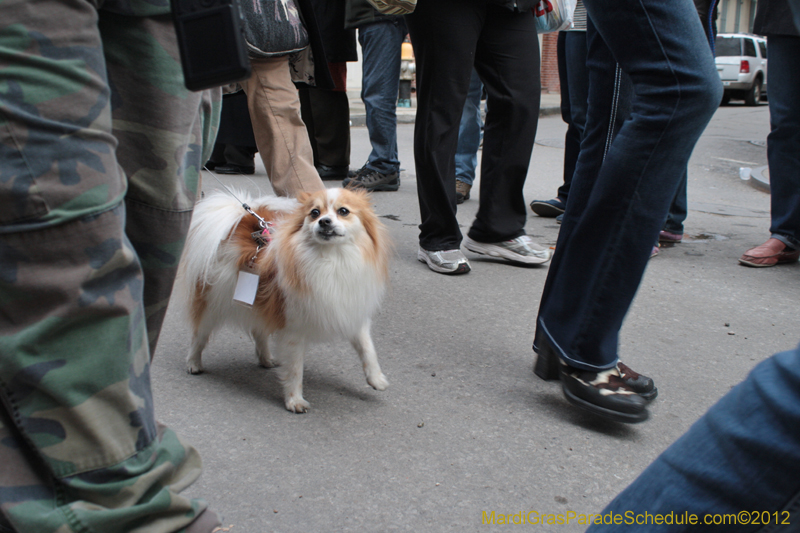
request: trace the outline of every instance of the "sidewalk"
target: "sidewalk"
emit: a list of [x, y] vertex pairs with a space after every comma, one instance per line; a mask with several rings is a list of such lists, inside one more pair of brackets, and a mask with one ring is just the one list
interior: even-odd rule
[[[360, 97], [360, 91], [347, 91], [350, 103], [351, 126], [364, 126], [366, 117], [364, 105]], [[552, 94], [543, 92], [541, 98], [540, 116], [547, 116], [560, 113], [560, 94]], [[416, 100], [415, 95], [412, 95], [412, 106], [407, 108], [403, 107], [397, 107], [397, 120], [398, 124], [407, 124], [414, 123], [416, 111]]]

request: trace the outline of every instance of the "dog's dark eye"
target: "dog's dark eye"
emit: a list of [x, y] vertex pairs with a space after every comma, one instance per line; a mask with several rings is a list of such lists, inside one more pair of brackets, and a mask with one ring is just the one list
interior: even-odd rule
[[315, 219], [315, 218], [319, 217], [321, 213], [319, 209], [312, 209], [311, 213], [310, 211], [310, 216]]
[[337, 210], [337, 214], [340, 216], [344, 217], [348, 215], [349, 215], [350, 212], [347, 208], [343, 207], [342, 207]]

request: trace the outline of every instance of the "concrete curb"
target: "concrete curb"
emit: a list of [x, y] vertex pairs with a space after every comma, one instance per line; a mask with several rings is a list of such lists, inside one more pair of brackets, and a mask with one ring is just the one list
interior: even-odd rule
[[753, 187], [766, 193], [770, 193], [769, 171], [768, 166], [763, 166], [752, 169], [749, 182]]

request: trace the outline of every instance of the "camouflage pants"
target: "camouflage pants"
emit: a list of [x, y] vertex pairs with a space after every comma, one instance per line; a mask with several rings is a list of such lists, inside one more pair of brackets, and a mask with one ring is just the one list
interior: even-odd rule
[[199, 455], [168, 429], [155, 423], [149, 373], [151, 354], [157, 340], [194, 203], [200, 167], [214, 143], [220, 107], [220, 92], [191, 93], [184, 88], [167, 0], [0, 0], [0, 402], [0, 508], [6, 521], [18, 532], [141, 532], [210, 531], [213, 525], [197, 526], [209, 516], [205, 503], [177, 495], [200, 475]]

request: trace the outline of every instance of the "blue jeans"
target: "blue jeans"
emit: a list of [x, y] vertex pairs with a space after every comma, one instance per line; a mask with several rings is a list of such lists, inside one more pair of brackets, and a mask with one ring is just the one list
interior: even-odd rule
[[[562, 117], [568, 125], [568, 129], [565, 140], [564, 181], [557, 191], [557, 197], [566, 202], [580, 150], [570, 150], [574, 138], [583, 139], [586, 120], [589, 82], [586, 64], [587, 54], [587, 35], [585, 31], [566, 31], [560, 33], [559, 39], [563, 41], [563, 64], [559, 63], [562, 92]], [[688, 214], [687, 197], [687, 176], [684, 174], [668, 213], [663, 229], [681, 235], [685, 232], [683, 224]], [[632, 92], [617, 93], [627, 99], [619, 104], [618, 108], [629, 110]], [[620, 84], [631, 83], [628, 79], [619, 79]], [[563, 76], [560, 69], [564, 70]]]
[[769, 55], [769, 104], [771, 129], [767, 141], [771, 196], [771, 224], [770, 231], [772, 236], [792, 248], [800, 248], [800, 107], [797, 100], [800, 89], [800, 37], [772, 35], [768, 37]]
[[800, 0], [789, 0], [789, 4], [793, 14], [794, 18], [795, 25], [800, 31]]
[[[619, 331], [634, 296], [692, 150], [717, 107], [723, 90], [698, 17], [685, 16], [696, 9], [690, 0], [666, 3], [656, 0], [618, 0], [611, 5], [610, 0], [584, 0], [589, 14], [587, 66], [590, 72], [589, 101], [586, 130], [563, 221], [540, 304], [535, 349], [546, 341], [573, 367], [591, 371], [610, 368], [616, 365]], [[608, 97], [608, 86], [613, 86], [616, 73], [608, 65], [615, 60], [631, 80], [634, 91], [630, 114], [611, 143], [594, 131], [607, 129], [614, 99]]]
[[361, 97], [365, 105], [367, 126], [372, 150], [368, 158], [367, 167], [385, 174], [399, 171], [400, 163], [398, 158], [396, 109], [399, 89], [399, 79], [401, 59], [401, 47], [407, 31], [402, 16], [395, 19], [378, 21], [358, 28], [358, 39], [362, 49], [362, 88]]
[[669, 209], [666, 220], [663, 226], [663, 230], [680, 235], [684, 234], [684, 227], [683, 223], [688, 215], [687, 183], [688, 177], [688, 169], [685, 169], [677, 190]]
[[459, 130], [458, 143], [455, 158], [456, 179], [471, 186], [474, 182], [477, 163], [477, 154], [483, 134], [483, 123], [480, 106], [483, 86], [477, 72], [473, 69], [466, 101], [463, 110]]
[[[644, 517], [643, 513], [682, 516], [686, 513], [698, 515], [700, 524], [694, 526], [679, 525], [655, 525], [651, 522], [638, 528], [623, 524], [591, 526], [587, 532], [603, 533], [645, 530], [649, 533], [716, 531], [759, 532], [800, 530], [800, 384], [800, 347], [777, 354], [757, 365], [744, 381], [730, 391], [660, 456], [601, 512]], [[759, 512], [759, 525], [754, 522], [746, 526], [706, 525], [702, 523], [705, 514], [737, 514], [743, 511]], [[792, 527], [776, 528], [777, 523], [788, 522]]]
[[[664, 230], [674, 234], [683, 235], [684, 231], [684, 222], [688, 214], [688, 201], [687, 196], [688, 174], [688, 167], [684, 172], [675, 195], [669, 209], [668, 214], [663, 227]], [[695, 1], [696, 8], [701, 20], [712, 55], [714, 54], [714, 40], [717, 32], [715, 19], [716, 15], [716, 0], [704, 0], [699, 2]]]
[[564, 172], [563, 181], [557, 192], [557, 197], [566, 203], [580, 151], [580, 144], [583, 138], [585, 126], [588, 100], [588, 74], [586, 65], [587, 53], [586, 31], [565, 31], [559, 33], [559, 72], [562, 102], [561, 106], [562, 118], [569, 126], [565, 138]]

